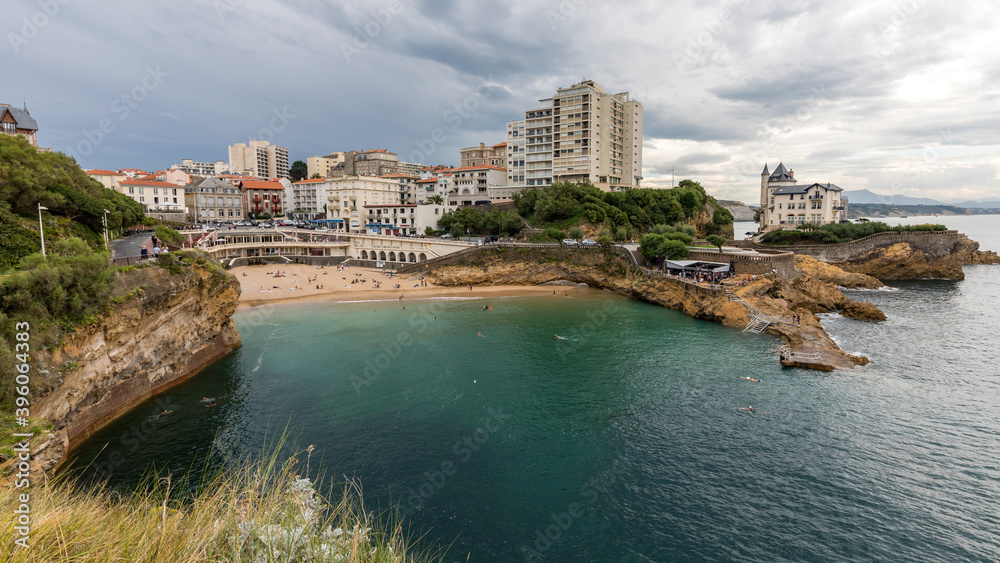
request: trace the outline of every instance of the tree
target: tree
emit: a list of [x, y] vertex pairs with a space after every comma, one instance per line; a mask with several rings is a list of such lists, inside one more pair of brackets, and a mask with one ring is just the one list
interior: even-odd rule
[[706, 240], [711, 244], [718, 247], [720, 254], [722, 251], [722, 246], [725, 244], [726, 240], [724, 237], [717, 235], [709, 235]]
[[440, 194], [437, 194], [433, 195], [428, 198], [428, 202], [434, 204], [438, 205], [442, 205], [443, 203], [443, 198]]
[[568, 237], [573, 239], [580, 240], [584, 238], [584, 231], [579, 227], [575, 226], [568, 229], [567, 232]]
[[293, 182], [297, 182], [306, 178], [308, 174], [308, 171], [306, 163], [300, 160], [295, 160], [289, 168], [289, 179]]
[[315, 173], [309, 178], [312, 179], [319, 179], [323, 177], [319, 174], [319, 173]]

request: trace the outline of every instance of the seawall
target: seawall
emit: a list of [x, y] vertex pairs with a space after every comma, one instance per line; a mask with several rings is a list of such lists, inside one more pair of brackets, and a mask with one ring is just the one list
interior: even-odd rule
[[53, 351], [40, 353], [37, 361], [40, 383], [32, 413], [53, 423], [57, 435], [33, 460], [33, 470], [50, 473], [61, 465], [75, 446], [105, 425], [146, 399], [182, 382], [242, 344], [231, 317], [237, 308], [240, 291], [238, 279], [208, 261], [182, 268], [181, 273], [171, 274], [167, 269], [153, 266], [119, 274], [114, 292], [120, 302], [112, 305], [110, 312], [91, 325], [80, 327], [66, 337], [62, 346]]
[[883, 279], [910, 279], [925, 278], [964, 279], [962, 263], [990, 263], [988, 254], [978, 251], [979, 244], [965, 235], [953, 230], [943, 231], [890, 232], [878, 233], [850, 242], [825, 245], [797, 245], [779, 246], [763, 245], [749, 241], [731, 241], [734, 246], [762, 251], [785, 251], [800, 255], [807, 255], [839, 267], [845, 271], [864, 274]]

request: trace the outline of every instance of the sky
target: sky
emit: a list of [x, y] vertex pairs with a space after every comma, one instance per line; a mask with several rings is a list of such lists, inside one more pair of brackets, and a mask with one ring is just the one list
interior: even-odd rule
[[716, 198], [759, 202], [760, 170], [784, 162], [801, 182], [832, 182], [844, 188], [955, 201], [1000, 197], [1000, 47], [998, 3], [975, 0], [790, 0], [644, 1], [552, 0], [489, 2], [438, 0], [173, 0], [169, 2], [26, 0], [5, 4], [0, 51], [0, 102], [26, 106], [39, 124], [38, 143], [72, 155], [82, 167], [163, 169], [188, 157], [197, 161], [228, 160], [227, 145], [260, 138], [288, 148], [292, 161], [344, 150], [388, 149], [411, 163], [458, 165], [460, 148], [504, 141], [506, 124], [554, 93], [586, 78], [613, 92], [627, 91], [644, 106], [644, 186], [669, 188], [672, 178], [698, 180]]

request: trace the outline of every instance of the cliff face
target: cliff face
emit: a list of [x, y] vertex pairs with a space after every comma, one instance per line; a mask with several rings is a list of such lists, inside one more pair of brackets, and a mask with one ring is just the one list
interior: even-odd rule
[[[939, 278], [959, 280], [964, 279], [962, 267], [964, 257], [970, 253], [964, 248], [958, 248], [958, 252], [938, 256], [930, 255], [904, 242], [900, 242], [887, 247], [877, 248], [847, 260], [837, 262], [833, 264], [846, 271], [864, 274], [882, 279], [906, 279]], [[964, 239], [977, 247], [977, 243]]]
[[37, 363], [42, 385], [32, 413], [52, 422], [58, 434], [34, 460], [39, 470], [48, 471], [54, 468], [70, 448], [119, 415], [149, 397], [183, 381], [211, 363], [242, 344], [231, 317], [237, 308], [240, 288], [235, 277], [210, 264], [195, 264], [176, 275], [161, 267], [149, 267], [120, 274], [115, 288], [116, 302], [111, 311], [96, 323], [81, 328], [68, 336], [60, 350], [39, 353]]
[[[460, 264], [443, 265], [426, 272], [425, 276], [436, 284], [454, 286], [473, 284], [488, 285], [529, 285], [561, 280], [586, 283], [591, 286], [679, 310], [693, 317], [717, 321], [731, 327], [742, 328], [748, 324], [748, 311], [744, 306], [730, 301], [724, 290], [707, 288], [664, 277], [646, 277], [626, 267], [623, 258], [607, 256], [598, 252], [576, 255], [562, 251], [555, 256], [547, 256], [533, 250], [521, 252], [509, 249], [504, 251], [483, 251], [479, 256], [464, 258]], [[809, 276], [800, 276], [791, 281], [763, 277], [746, 286], [732, 287], [733, 291], [763, 313], [763, 318], [771, 322], [766, 332], [784, 338], [792, 351], [807, 354], [819, 354], [817, 360], [801, 366], [812, 369], [849, 369], [869, 362], [866, 358], [849, 355], [842, 351], [826, 333], [813, 313], [840, 310], [853, 304], [832, 283]], [[804, 317], [799, 326], [789, 320], [794, 313]]]
[[957, 235], [953, 237], [937, 237], [933, 244], [918, 245], [902, 242], [871, 250], [844, 260], [830, 262], [846, 271], [860, 273], [883, 279], [908, 279], [939, 278], [959, 280], [965, 279], [962, 264], [1000, 264], [1000, 259], [995, 252], [979, 251], [979, 243], [970, 239], [964, 235]]
[[691, 316], [719, 321], [732, 326], [744, 326], [747, 321], [745, 309], [734, 303], [730, 303], [723, 292], [663, 278], [647, 278], [632, 271], [625, 271], [623, 263], [617, 265], [622, 269], [610, 271], [595, 255], [595, 260], [590, 263], [583, 261], [579, 263], [555, 262], [538, 264], [529, 262], [495, 259], [482, 265], [459, 266], [455, 265], [440, 267], [427, 273], [426, 277], [434, 283], [442, 286], [483, 285], [534, 285], [563, 280], [586, 284], [595, 288], [606, 289], [622, 295], [633, 297], [681, 311]]

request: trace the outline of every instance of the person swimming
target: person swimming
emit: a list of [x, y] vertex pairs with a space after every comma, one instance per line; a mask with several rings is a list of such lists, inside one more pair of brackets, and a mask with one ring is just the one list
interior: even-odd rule
[[208, 408], [213, 407], [217, 405], [216, 401], [212, 400], [209, 404], [205, 405], [207, 409]]
[[563, 337], [557, 334], [555, 334], [556, 338], [560, 339], [561, 340], [568, 340], [568, 338], [567, 337]]
[[215, 399], [214, 398], [204, 397], [199, 401], [203, 403], [214, 402]]
[[481, 332], [479, 332], [478, 335], [480, 337], [485, 338], [484, 335], [483, 336]]

